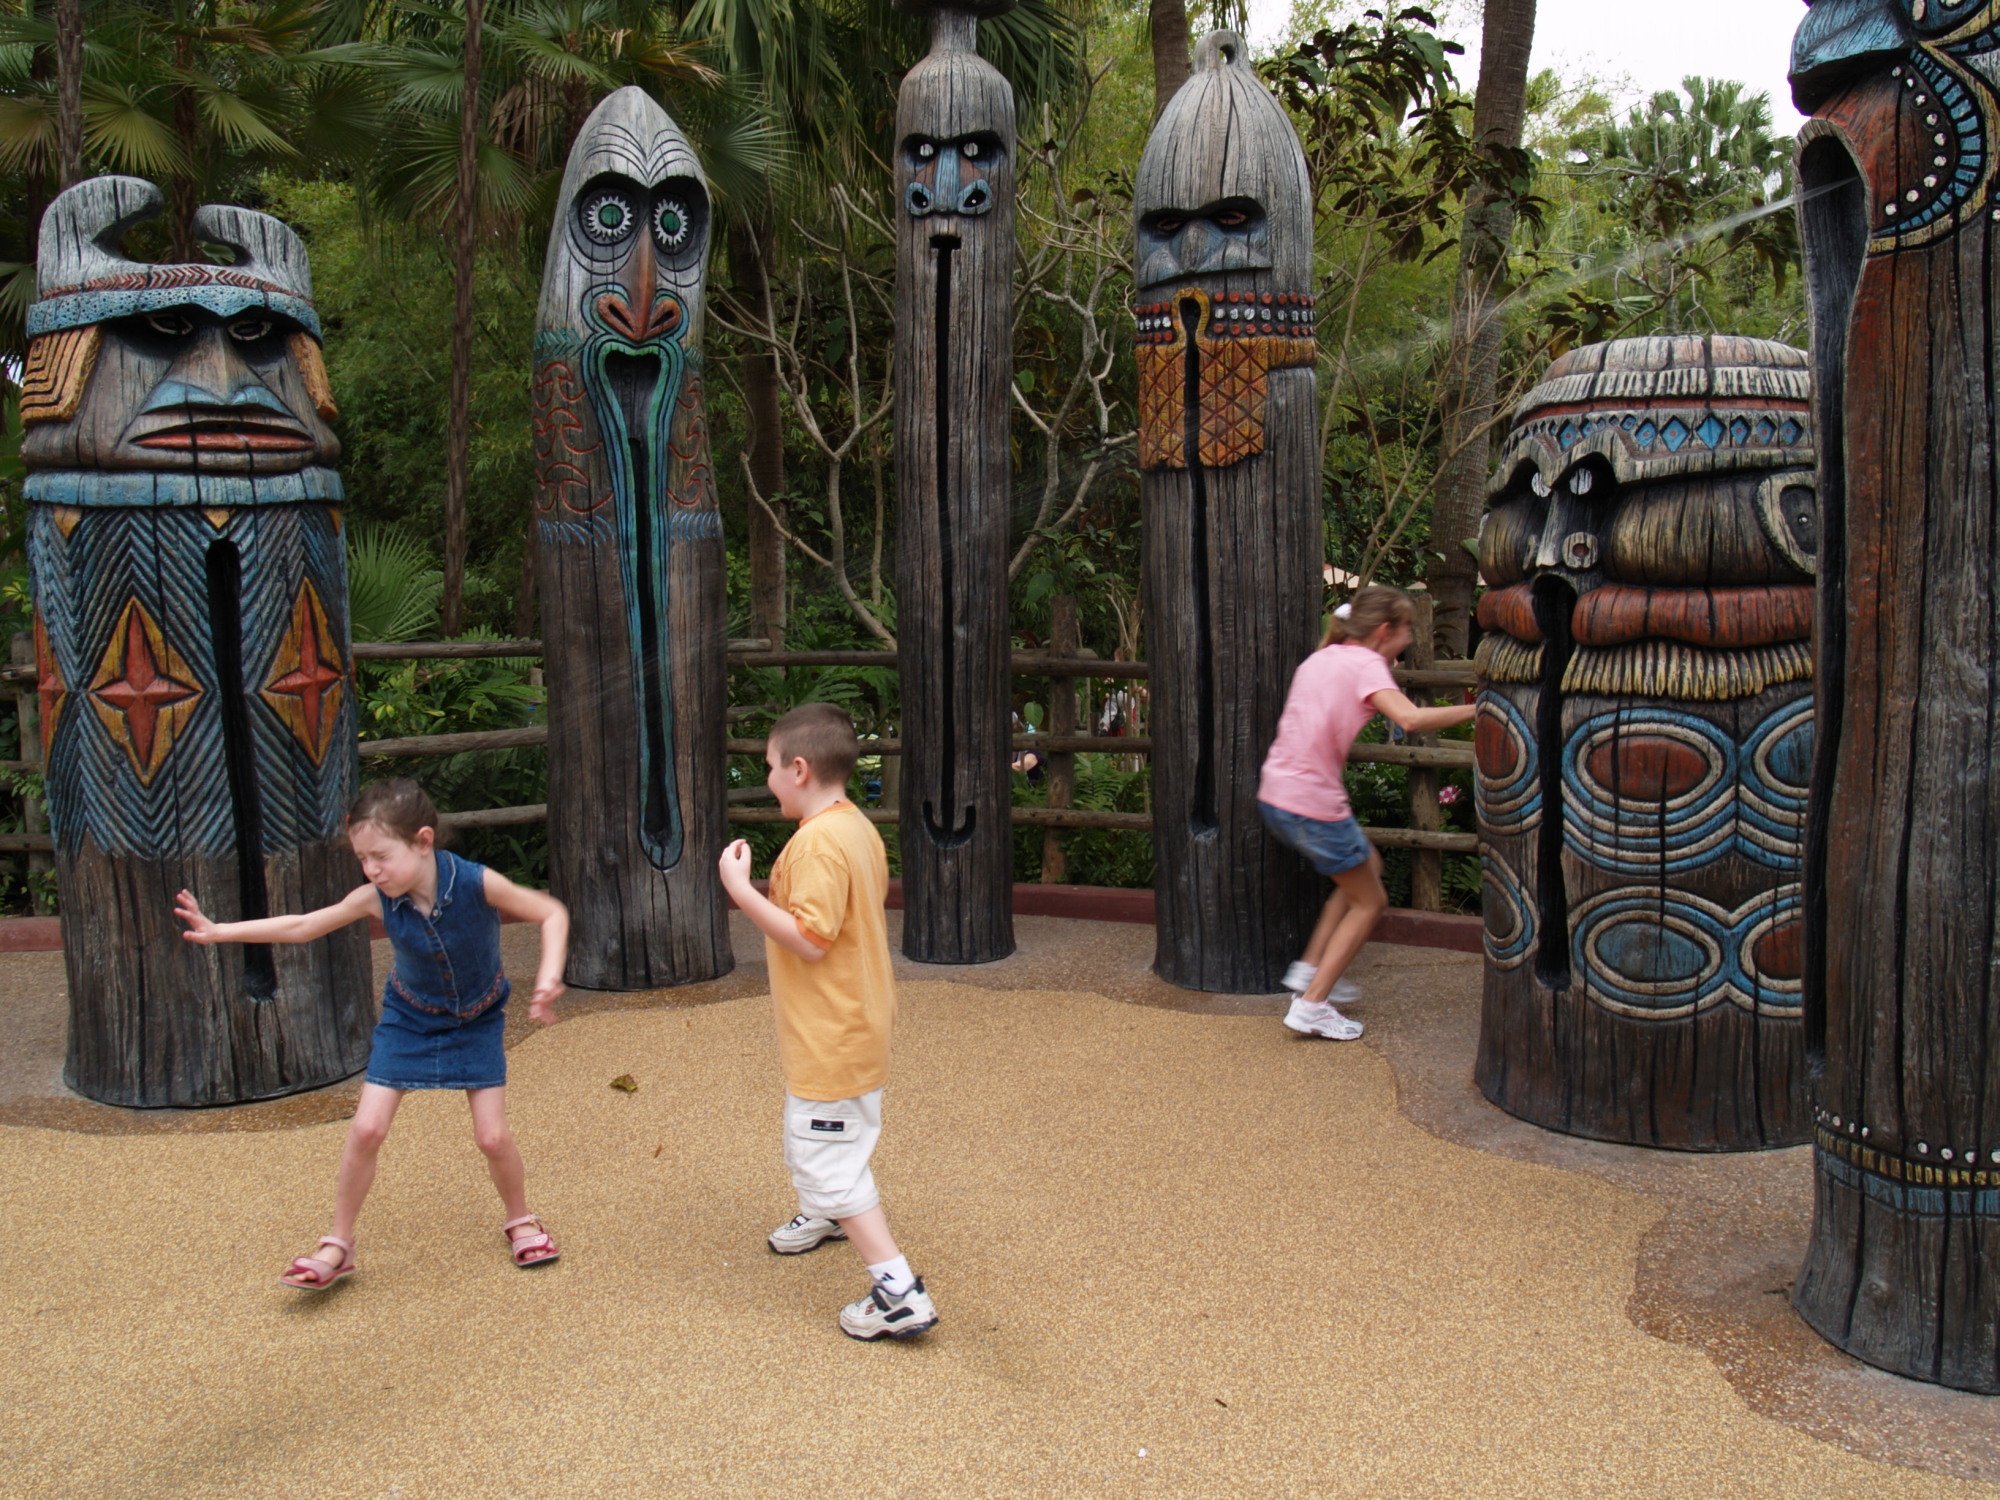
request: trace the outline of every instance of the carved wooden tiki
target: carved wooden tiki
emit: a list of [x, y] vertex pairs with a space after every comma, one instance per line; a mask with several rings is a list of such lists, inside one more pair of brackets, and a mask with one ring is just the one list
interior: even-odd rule
[[21, 407], [44, 744], [71, 1002], [66, 1081], [90, 1098], [127, 1106], [214, 1105], [277, 1095], [333, 1082], [364, 1066], [373, 1018], [368, 939], [355, 927], [302, 946], [198, 947], [181, 941], [171, 904], [186, 886], [222, 921], [296, 912], [334, 902], [360, 880], [341, 830], [356, 768], [337, 444], [305, 249], [289, 228], [265, 215], [219, 205], [196, 211], [196, 237], [234, 250], [235, 265], [132, 263], [118, 249], [121, 234], [161, 211], [160, 191], [140, 179], [107, 176], [61, 193], [44, 216]]
[[1011, 290], [1014, 266], [1014, 103], [1010, 83], [974, 51], [977, 18], [1011, 10], [1013, 3], [929, 5], [911, 2], [901, 8], [933, 16], [933, 49], [908, 72], [899, 91], [896, 123], [897, 327], [895, 351], [898, 625], [904, 749], [900, 831], [905, 897], [903, 951], [914, 960], [937, 963], [987, 963], [1013, 952], [1009, 636], [1006, 566], [1010, 493]]
[[715, 862], [725, 837], [726, 612], [722, 536], [704, 418], [700, 340], [711, 207], [702, 170], [683, 132], [640, 88], [625, 87], [601, 102], [580, 131], [567, 163], [546, 260], [535, 345], [533, 401], [538, 559], [549, 692], [549, 803], [551, 887], [573, 912], [568, 982], [588, 989], [629, 990], [704, 980], [733, 967]]
[[1639, 1145], [1694, 1150], [1756, 1149], [1806, 1139], [1804, 1060], [1800, 1025], [1802, 828], [1812, 740], [1811, 623], [1817, 533], [1809, 371], [1803, 351], [1754, 339], [1691, 336], [1625, 340], [1578, 349], [1555, 362], [1516, 412], [1481, 537], [1481, 695], [1476, 729], [1486, 960], [1477, 1082], [1500, 1107], [1552, 1130]]
[[1194, 74], [1166, 106], [1149, 140], [1136, 178], [1136, 306], [1145, 612], [1149, 645], [1157, 910], [1156, 972], [1175, 984], [1206, 991], [1269, 992], [1301, 948], [1316, 902], [1308, 869], [1264, 830], [1255, 793], [1293, 671], [1316, 644], [1323, 548], [1315, 403], [1311, 193], [1303, 152], [1284, 112], [1256, 77], [1241, 37], [1217, 31], [1198, 44]]
[[1993, 934], [2000, 917], [2000, 778], [1994, 700], [2000, 661], [2000, 474], [1995, 474], [1996, 356], [2000, 38], [1992, 6], [1944, 0], [1818, 0], [1794, 41], [1793, 93], [1810, 118], [1801, 135], [1801, 205], [1821, 416], [1824, 541], [1818, 617], [1819, 729], [1806, 853], [1806, 1034], [1813, 1070], [1816, 1195], [1813, 1233], [1794, 1302], [1816, 1330], [1851, 1354], [1901, 1374], [1986, 1393], [2000, 1392], [2000, 1015]]

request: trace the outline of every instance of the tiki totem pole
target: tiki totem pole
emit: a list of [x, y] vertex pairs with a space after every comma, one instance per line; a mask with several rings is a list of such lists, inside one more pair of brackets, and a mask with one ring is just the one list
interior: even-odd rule
[[2000, 476], [1994, 466], [1996, 348], [2000, 38], [1993, 7], [1957, 0], [1818, 0], [1795, 38], [1791, 81], [1801, 111], [1800, 193], [1818, 394], [1824, 534], [1817, 629], [1818, 733], [1805, 853], [1805, 1033], [1812, 1074], [1816, 1198], [1812, 1238], [1794, 1302], [1812, 1327], [1853, 1356], [1904, 1375], [1986, 1393], [2000, 1392], [2000, 999], [1996, 999], [1993, 932], [2000, 917], [2000, 748], [1993, 709], [2000, 655]]
[[1486, 965], [1477, 1082], [1496, 1105], [1551, 1130], [1638, 1145], [1693, 1150], [1759, 1149], [1806, 1140], [1800, 861], [1813, 729], [1811, 640], [1818, 532], [1808, 358], [1801, 350], [1753, 339], [1691, 336], [1624, 340], [1579, 349], [1559, 359], [1517, 409], [1482, 534], [1476, 789], [1483, 857]]
[[1265, 833], [1254, 794], [1294, 668], [1316, 646], [1323, 550], [1315, 402], [1311, 195], [1304, 155], [1287, 117], [1253, 72], [1242, 38], [1217, 31], [1198, 44], [1193, 75], [1166, 106], [1147, 144], [1135, 186], [1137, 347], [1145, 610], [1149, 643], [1157, 904], [1156, 972], [1181, 986], [1210, 991], [1271, 991], [1301, 947], [1315, 907], [1315, 883], [1304, 864]]
[[71, 998], [66, 1081], [91, 1098], [126, 1106], [209, 1106], [283, 1094], [340, 1080], [365, 1064], [373, 1016], [368, 939], [358, 926], [305, 945], [198, 947], [181, 941], [171, 903], [185, 886], [223, 921], [295, 912], [335, 902], [360, 880], [341, 828], [356, 768], [337, 440], [305, 250], [289, 228], [265, 215], [222, 205], [196, 211], [195, 237], [233, 250], [235, 264], [147, 265], [123, 257], [120, 235], [160, 213], [162, 194], [143, 180], [110, 176], [76, 184], [49, 205], [43, 223], [21, 405], [42, 727]]
[[715, 862], [725, 837], [726, 611], [722, 535], [705, 426], [700, 340], [711, 209], [703, 172], [683, 132], [641, 89], [626, 86], [603, 101], [582, 126], [568, 160], [548, 248], [534, 349], [533, 430], [536, 459], [536, 534], [549, 693], [549, 804], [551, 887], [573, 912], [568, 982], [587, 989], [631, 990], [710, 979], [733, 967]]
[[1014, 264], [1014, 103], [1010, 83], [973, 50], [978, 17], [1003, 14], [1015, 2], [926, 4], [911, 0], [900, 7], [933, 17], [933, 49], [908, 72], [899, 91], [896, 123], [897, 325], [895, 352], [898, 628], [904, 752], [900, 823], [905, 895], [904, 952], [915, 960], [937, 963], [988, 963], [1013, 952], [1009, 640], [1006, 555], [1010, 494], [1011, 293]]

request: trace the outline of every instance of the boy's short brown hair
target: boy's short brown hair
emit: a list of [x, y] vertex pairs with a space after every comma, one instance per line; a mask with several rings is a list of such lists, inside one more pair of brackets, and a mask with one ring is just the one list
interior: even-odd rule
[[845, 787], [859, 758], [859, 743], [850, 716], [836, 704], [816, 701], [795, 707], [777, 720], [769, 733], [769, 743], [777, 752], [781, 764], [798, 757], [805, 760], [815, 782]]

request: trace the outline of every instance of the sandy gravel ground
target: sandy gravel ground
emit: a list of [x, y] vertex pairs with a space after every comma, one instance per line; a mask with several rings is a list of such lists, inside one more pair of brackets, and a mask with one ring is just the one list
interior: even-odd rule
[[1663, 1213], [1653, 1200], [1590, 1175], [1452, 1145], [1400, 1113], [1391, 1066], [1371, 1048], [1294, 1039], [1268, 1015], [1191, 1014], [1075, 993], [908, 981], [879, 1171], [896, 1231], [936, 1294], [943, 1324], [918, 1345], [860, 1345], [839, 1335], [832, 1315], [866, 1280], [844, 1245], [791, 1261], [766, 1254], [761, 1235], [792, 1212], [777, 1139], [778, 1078], [767, 999], [582, 1015], [513, 1049], [511, 1101], [533, 1196], [567, 1251], [558, 1267], [515, 1271], [458, 1096], [412, 1096], [386, 1152], [351, 1284], [317, 1299], [278, 1288], [275, 1274], [321, 1231], [343, 1125], [240, 1133], [110, 1134], [0, 1127], [7, 1214], [0, 1236], [0, 1494], [31, 1496], [1105, 1495], [1886, 1496], [2000, 1494], [1999, 1489], [1877, 1464], [1753, 1413], [1703, 1353], [1647, 1336], [1626, 1316], [1641, 1239]]

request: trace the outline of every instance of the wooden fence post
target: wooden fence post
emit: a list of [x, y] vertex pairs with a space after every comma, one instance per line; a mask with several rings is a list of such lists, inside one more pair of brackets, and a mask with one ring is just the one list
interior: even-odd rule
[[[1078, 727], [1078, 694], [1076, 678], [1055, 678], [1051, 680], [1047, 733], [1056, 736], [1075, 735]], [[1078, 655], [1079, 636], [1076, 599], [1062, 594], [1052, 599], [1052, 625], [1049, 645], [1051, 656], [1066, 658]], [[1075, 781], [1075, 754], [1057, 753], [1045, 757], [1046, 806], [1068, 809], [1073, 805]], [[1066, 855], [1061, 831], [1052, 826], [1044, 829], [1040, 883], [1053, 884], [1067, 881]]]
[[[42, 764], [42, 754], [38, 694], [31, 686], [17, 696], [19, 758], [26, 766], [39, 770]], [[46, 914], [50, 908], [47, 899], [32, 880], [33, 876], [46, 873], [53, 868], [53, 856], [47, 853], [33, 851], [27, 855], [31, 909], [37, 914]], [[23, 795], [23, 832], [32, 835], [47, 833], [47, 822], [43, 799]], [[25, 633], [16, 633], [10, 644], [10, 662], [16, 668], [31, 668], [35, 665], [32, 639]]]
[[[1435, 768], [1410, 767], [1407, 780], [1411, 829], [1435, 832], [1443, 827], [1442, 810], [1438, 801], [1439, 775]], [[1411, 907], [1418, 910], [1437, 911], [1442, 909], [1442, 852], [1418, 848], [1411, 853]], [[1430, 668], [1435, 664], [1434, 603], [1427, 591], [1412, 594], [1415, 609], [1413, 642], [1406, 655], [1409, 666], [1420, 669]], [[1407, 734], [1405, 742], [1414, 747], [1433, 747], [1439, 743], [1435, 732]], [[1431, 693], [1420, 690], [1420, 701], [1428, 701]]]

